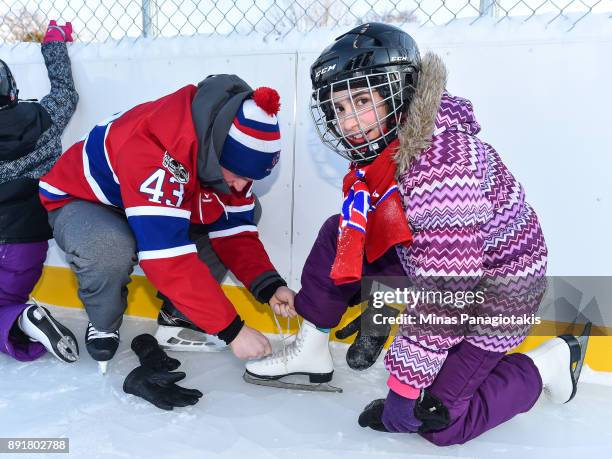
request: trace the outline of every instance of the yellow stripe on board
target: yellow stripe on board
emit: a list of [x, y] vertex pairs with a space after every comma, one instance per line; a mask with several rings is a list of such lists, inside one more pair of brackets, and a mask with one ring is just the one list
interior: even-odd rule
[[[78, 283], [75, 276], [69, 268], [45, 266], [42, 276], [32, 294], [36, 299], [46, 303], [67, 307], [82, 308], [82, 304], [77, 294]], [[247, 324], [265, 333], [278, 333], [270, 308], [256, 301], [250, 293], [243, 287], [223, 285], [223, 290]], [[125, 314], [141, 317], [156, 318], [162, 302], [156, 296], [156, 290], [144, 276], [133, 275], [129, 285], [128, 308]], [[607, 329], [604, 336], [591, 336], [586, 362], [590, 368], [599, 371], [612, 371], [612, 333]], [[537, 346], [554, 335], [547, 336], [530, 336], [517, 348], [515, 352], [525, 352]], [[357, 307], [349, 308], [338, 327], [341, 328], [357, 316], [361, 310]], [[546, 335], [547, 330], [552, 332], [559, 329], [558, 324], [544, 323], [538, 327], [538, 335]], [[286, 319], [279, 318], [284, 333], [288, 331]], [[348, 343], [352, 342], [353, 337], [343, 340], [337, 340], [332, 330], [331, 336], [333, 340]], [[290, 326], [290, 332], [294, 333], [297, 329], [297, 322], [292, 320]], [[391, 337], [386, 344], [390, 344]]]

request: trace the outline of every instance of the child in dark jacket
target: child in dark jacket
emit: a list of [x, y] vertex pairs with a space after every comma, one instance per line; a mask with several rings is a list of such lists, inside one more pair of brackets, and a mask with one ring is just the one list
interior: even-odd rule
[[52, 90], [39, 102], [18, 100], [18, 89], [9, 67], [0, 59], [0, 351], [20, 361], [31, 361], [43, 355], [47, 350], [62, 361], [73, 362], [78, 359], [78, 347], [73, 334], [53, 317], [45, 307], [25, 303], [41, 275], [48, 248], [48, 241], [52, 236], [46, 213], [38, 198], [38, 179], [51, 168], [62, 152], [61, 136], [76, 108], [78, 96], [74, 86], [66, 43], [72, 41], [70, 22], [61, 27], [51, 20], [41, 47]]

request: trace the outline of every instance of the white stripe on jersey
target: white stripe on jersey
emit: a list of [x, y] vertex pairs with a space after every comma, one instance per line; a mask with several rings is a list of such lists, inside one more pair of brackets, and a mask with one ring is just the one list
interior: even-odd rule
[[159, 206], [136, 206], [124, 209], [127, 217], [140, 216], [165, 216], [182, 218], [186, 219], [190, 219], [191, 212], [183, 209]]
[[112, 127], [112, 121], [107, 127], [105, 133], [103, 143], [103, 147], [105, 156], [109, 169], [111, 172], [113, 176], [115, 183], [120, 184], [120, 183], [111, 164], [109, 157], [108, 151], [106, 145], [106, 139], [110, 130], [111, 125]]
[[248, 211], [254, 209], [255, 205], [256, 204], [252, 203], [250, 204], [239, 206], [225, 206], [226, 211], [229, 212], [235, 213]]
[[258, 139], [242, 132], [232, 123], [228, 135], [240, 143], [251, 149], [261, 152], [268, 153], [275, 153], [280, 151], [281, 147], [280, 140], [264, 140]]
[[244, 232], [257, 232], [257, 227], [253, 225], [243, 225], [224, 230], [212, 231], [208, 233], [210, 239], [221, 237], [229, 236], [237, 234]]
[[67, 193], [45, 182], [41, 180], [39, 182], [39, 186], [49, 192], [53, 194], [59, 195], [63, 195], [67, 196]]
[[111, 203], [105, 195], [98, 184], [91, 175], [88, 156], [86, 151], [86, 147], [88, 139], [88, 135], [83, 143], [82, 152], [84, 174], [85, 178], [97, 199], [102, 203], [108, 205], [112, 205]]
[[96, 126], [103, 126], [107, 125], [111, 123], [123, 115], [128, 110], [126, 110], [114, 114], [108, 117], [96, 124]]
[[197, 253], [197, 249], [195, 244], [188, 245], [165, 249], [144, 251], [139, 252], [138, 255], [139, 261], [148, 260], [170, 258], [179, 256], [191, 253]]

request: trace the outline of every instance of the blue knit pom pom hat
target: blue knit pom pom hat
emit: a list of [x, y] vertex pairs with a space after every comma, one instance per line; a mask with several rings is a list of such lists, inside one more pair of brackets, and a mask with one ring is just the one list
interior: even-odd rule
[[262, 87], [255, 90], [250, 98], [243, 101], [237, 112], [224, 143], [220, 159], [220, 165], [226, 169], [240, 176], [256, 180], [262, 179], [269, 175], [278, 161], [280, 154], [280, 133], [278, 121], [276, 116], [280, 108], [280, 97], [274, 89]]

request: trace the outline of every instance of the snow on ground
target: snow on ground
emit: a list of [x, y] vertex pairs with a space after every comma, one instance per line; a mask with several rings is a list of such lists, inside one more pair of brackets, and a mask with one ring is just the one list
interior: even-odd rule
[[[343, 394], [297, 392], [250, 385], [242, 381], [244, 366], [228, 352], [214, 353], [173, 353], [182, 363], [181, 370], [188, 374], [182, 385], [202, 390], [206, 395], [196, 406], [165, 413], [140, 399], [122, 392], [122, 382], [127, 373], [137, 365], [137, 359], [129, 347], [132, 338], [141, 333], [153, 333], [156, 327], [154, 320], [126, 317], [121, 330], [123, 342], [105, 377], [98, 373], [97, 366], [84, 349], [83, 337], [86, 325], [86, 316], [83, 310], [53, 308], [53, 313], [79, 336], [82, 359], [74, 365], [63, 364], [48, 355], [32, 363], [20, 363], [0, 354], [0, 437], [66, 437], [70, 439], [70, 458], [201, 458], [205, 457], [248, 458], [337, 458], [403, 457], [420, 458], [445, 457], [478, 458], [566, 458], [607, 456], [612, 445], [612, 424], [608, 415], [612, 410], [612, 387], [610, 376], [588, 371], [575, 400], [568, 405], [557, 406], [541, 400], [530, 413], [524, 414], [462, 446], [438, 448], [416, 435], [385, 434], [359, 428], [356, 420], [362, 408], [371, 400], [385, 395], [385, 372], [381, 365], [362, 373], [351, 371], [344, 361], [345, 345], [333, 344], [333, 351], [336, 368], [333, 384], [344, 387]], [[21, 454], [1, 456], [23, 459], [28, 456]]]

